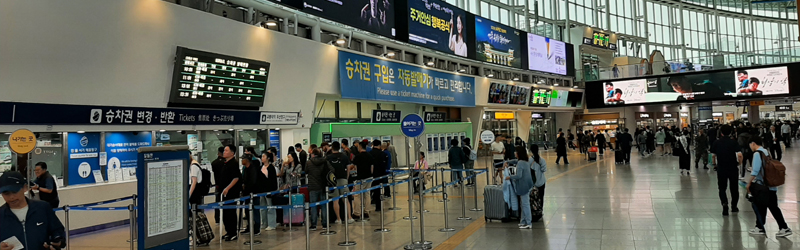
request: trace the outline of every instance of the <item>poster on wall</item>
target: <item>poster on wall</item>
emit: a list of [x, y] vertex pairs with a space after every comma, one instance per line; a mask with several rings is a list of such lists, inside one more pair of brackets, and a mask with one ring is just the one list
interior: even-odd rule
[[96, 170], [100, 171], [99, 159], [100, 143], [100, 133], [68, 133], [67, 143], [69, 155], [68, 158], [68, 181], [67, 185], [74, 185], [96, 183], [91, 173]]
[[395, 25], [395, 9], [394, 0], [359, 0], [355, 1], [321, 0], [303, 0], [303, 11], [308, 13], [335, 21], [384, 36], [392, 38], [396, 36]]
[[[109, 182], [116, 181], [122, 181], [125, 179], [124, 174], [125, 168], [131, 168], [135, 169], [138, 165], [138, 151], [139, 147], [149, 147], [152, 143], [152, 136], [151, 132], [107, 132], [105, 135], [105, 150], [108, 156], [107, 171]], [[131, 172], [136, 170], [127, 170]]]
[[511, 91], [511, 85], [504, 84], [500, 83], [490, 83], [488, 102], [490, 104], [508, 104], [509, 100], [509, 95]]
[[475, 97], [473, 88], [475, 84], [475, 78], [463, 75], [452, 74], [405, 64], [352, 53], [339, 50], [339, 73], [340, 87], [342, 98], [382, 101], [401, 102], [449, 106], [468, 107], [475, 107]]
[[475, 23], [476, 47], [476, 60], [485, 62], [518, 68], [522, 68], [522, 59], [521, 54], [524, 50], [520, 46], [520, 31], [505, 25], [497, 23], [479, 16], [475, 16]]
[[530, 93], [530, 88], [521, 86], [512, 86], [510, 91], [509, 100], [508, 104], [521, 105], [526, 105], [528, 101], [528, 97]]
[[443, 52], [464, 57], [468, 57], [468, 50], [473, 46], [469, 44], [470, 39], [467, 36], [470, 27], [467, 27], [466, 13], [465, 11], [443, 1], [435, 0], [408, 0], [408, 24], [409, 42], [413, 44], [418, 45]]
[[789, 93], [788, 71], [786, 66], [778, 67], [743, 70], [739, 70], [735, 72], [736, 84], [736, 92], [730, 95], [734, 97], [742, 97], [768, 95], [785, 94]]
[[564, 42], [549, 38], [528, 33], [527, 36], [528, 69], [533, 70], [556, 74], [563, 75], [567, 75], [567, 66], [566, 45]]

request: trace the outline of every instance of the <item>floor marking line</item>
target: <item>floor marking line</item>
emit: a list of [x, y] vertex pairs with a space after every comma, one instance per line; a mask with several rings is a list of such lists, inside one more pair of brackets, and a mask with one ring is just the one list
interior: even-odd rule
[[458, 232], [436, 247], [434, 250], [450, 250], [454, 249], [464, 242], [464, 241], [478, 230], [486, 225], [486, 221], [484, 216], [481, 216], [471, 223], [466, 227]]

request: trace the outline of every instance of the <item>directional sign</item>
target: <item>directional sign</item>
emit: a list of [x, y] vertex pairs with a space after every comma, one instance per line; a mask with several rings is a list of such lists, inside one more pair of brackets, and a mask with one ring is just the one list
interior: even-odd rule
[[401, 122], [401, 129], [402, 133], [408, 137], [412, 137], [413, 138], [421, 136], [424, 132], [425, 128], [423, 118], [416, 114], [409, 114], [404, 117]]

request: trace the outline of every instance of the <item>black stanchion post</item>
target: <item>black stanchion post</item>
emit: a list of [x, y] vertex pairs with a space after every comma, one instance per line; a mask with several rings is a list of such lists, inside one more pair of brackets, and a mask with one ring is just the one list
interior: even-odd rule
[[[442, 180], [440, 184], [441, 184], [442, 191], [443, 193], [446, 192], [446, 184], [444, 181], [444, 174], [445, 170], [443, 167], [440, 172], [441, 177], [441, 181]], [[438, 201], [441, 202], [448, 202], [448, 200], [446, 199], [442, 199]], [[434, 176], [436, 176], [436, 171], [434, 171]]]
[[450, 232], [455, 231], [455, 229], [450, 227], [449, 228], [448, 213], [448, 206], [446, 201], [448, 198], [448, 196], [446, 190], [443, 190], [443, 199], [445, 200], [444, 205], [444, 228], [439, 229], [439, 232]]
[[[414, 186], [413, 182], [415, 177], [414, 176], [414, 171], [416, 171], [412, 169], [410, 173], [410, 176], [407, 183], [408, 187], [409, 216], [406, 216], [402, 218], [405, 220], [412, 220], [417, 219], [417, 217], [413, 215], [413, 196], [414, 198], [413, 191], [413, 186]], [[413, 223], [411, 224], [412, 230], [412, 244], [413, 242]], [[419, 170], [415, 170], [418, 172], [419, 174]], [[419, 191], [422, 192], [422, 190]]]
[[[320, 235], [332, 235], [336, 234], [336, 231], [331, 231], [330, 229], [331, 227], [330, 218], [328, 218], [328, 223], [327, 221], [328, 226], [324, 232], [320, 232]], [[325, 188], [326, 191], [329, 190], [329, 186]], [[338, 200], [332, 201], [338, 203]], [[346, 200], [344, 204], [346, 207]], [[337, 221], [340, 218], [336, 218]], [[344, 222], [347, 223], [346, 219]], [[325, 206], [328, 206], [326, 203]], [[336, 211], [334, 212], [339, 212], [340, 211]], [[344, 216], [347, 217], [347, 215]], [[335, 214], [337, 213], [333, 213]]]
[[[423, 248], [427, 248], [426, 249], [431, 247], [432, 243], [431, 241], [426, 241], [424, 235], [424, 215], [427, 211], [424, 207], [424, 192], [420, 190], [419, 194], [420, 206], [419, 216], [420, 220], [420, 242], [423, 246]], [[420, 189], [422, 189], [423, 181], [420, 181]], [[424, 180], [424, 175], [421, 174], [422, 179]]]
[[383, 187], [387, 185], [381, 185], [379, 186], [380, 187], [379, 189], [382, 195], [380, 197], [380, 205], [381, 209], [380, 213], [381, 219], [380, 217], [381, 226], [379, 229], [375, 229], [374, 232], [389, 232], [392, 230], [385, 228], [384, 215], [384, 208], [383, 210], [384, 202], [383, 194], [384, 190]]
[[365, 206], [365, 199], [364, 195], [368, 192], [363, 192], [364, 190], [364, 181], [362, 180], [359, 184], [359, 192], [362, 192], [359, 194], [360, 204], [360, 217], [358, 221], [361, 222], [365, 222], [370, 220], [366, 217], [366, 215], [364, 210]]
[[463, 183], [458, 183], [461, 184], [460, 189], [462, 204], [462, 213], [461, 217], [456, 218], [459, 220], [471, 220], [471, 218], [470, 217], [466, 217], [466, 199], [465, 194], [464, 187]]
[[477, 173], [479, 172], [473, 172], [474, 175], [473, 176], [475, 185], [473, 189], [474, 199], [474, 208], [471, 208], [470, 211], [484, 211], [480, 208], [478, 208], [478, 200], [477, 195], [478, 197], [478, 190], [477, 192], [478, 187], [477, 180]]
[[255, 209], [254, 200], [254, 196], [251, 192], [250, 197], [249, 210], [248, 215], [249, 219], [248, 220], [249, 234], [250, 240], [245, 242], [244, 245], [249, 245], [251, 250], [253, 249], [253, 245], [261, 244], [262, 242], [258, 240], [254, 240], [254, 233], [256, 229], [260, 230], [260, 228], [254, 228], [254, 215]]
[[[356, 245], [356, 242], [352, 241], [349, 240], [349, 222], [345, 221], [344, 220], [345, 234], [345, 241], [341, 242], [338, 243], [339, 246], [352, 246]], [[343, 195], [344, 200], [345, 215], [346, 213], [345, 218], [350, 214], [347, 203], [348, 202], [347, 198], [349, 195], [349, 191], [346, 191], [349, 189], [345, 189], [346, 193], [344, 197]]]
[[425, 209], [423, 204], [424, 202], [424, 194], [425, 192], [423, 190], [426, 171], [421, 171], [419, 175], [419, 176], [421, 179], [419, 183], [419, 191], [420, 189], [419, 196], [420, 210], [417, 211], [417, 213], [428, 213], [429, 211]]
[[196, 250], [197, 246], [197, 225], [196, 221], [197, 217], [197, 206], [196, 204], [192, 204], [192, 228], [191, 232], [192, 240], [191, 245], [192, 243], [192, 249]]
[[[135, 221], [134, 230], [134, 235], [135, 237], [133, 238], [134, 242], [137, 238], [138, 240], [138, 224], [136, 219], [137, 219], [138, 214], [136, 213], [134, 213], [134, 223]], [[132, 197], [132, 203], [134, 207], [134, 210], [138, 209], [136, 207], [138, 203], [137, 202], [137, 194], [133, 194]]]
[[308, 203], [304, 203], [305, 221], [306, 241], [306, 250], [310, 250], [310, 224], [310, 204]]
[[63, 208], [65, 213], [65, 235], [66, 249], [69, 250], [70, 246], [70, 232], [69, 234], [70, 227], [69, 220], [70, 222], [69, 215], [69, 208], [68, 206], [64, 206]]
[[[224, 215], [223, 217], [224, 210], [220, 207], [224, 205], [223, 204], [222, 202], [218, 203], [219, 209], [219, 213], [220, 221], [219, 219], [220, 224], [218, 225], [219, 227], [219, 234], [220, 236], [224, 236], [223, 232], [224, 224]], [[219, 236], [220, 240], [219, 242], [222, 243], [224, 237], [220, 237]]]
[[[397, 194], [396, 189], [396, 187], [392, 187], [392, 207], [387, 209], [390, 210], [394, 211], [398, 210], [402, 210], [398, 207], [397, 208], [396, 199]], [[396, 178], [395, 180], [396, 174], [393, 170], [392, 172], [392, 183], [396, 183]]]
[[130, 240], [131, 238], [130, 245], [130, 249], [133, 250], [134, 250], [135, 240], [133, 240], [135, 237], [134, 227], [135, 221], [135, 216], [134, 207], [131, 203], [128, 207], [130, 215], [129, 221], [131, 226], [130, 229]]
[[[292, 195], [292, 187], [289, 187], [288, 191], [289, 209], [288, 208], [289, 213], [289, 217], [288, 222], [289, 220], [288, 227], [288, 231], [285, 227], [283, 230], [284, 232], [289, 231], [296, 231], [299, 229], [293, 229], [292, 224], [294, 223], [293, 218], [293, 214]], [[284, 216], [284, 220], [286, 220], [286, 216]]]
[[[436, 185], [437, 182], [440, 182], [440, 185], [442, 181], [443, 183], [444, 181], [443, 176], [441, 180], [441, 181], [438, 180], [440, 179], [436, 176], [436, 170], [437, 170], [436, 166], [434, 166], [433, 177], [433, 181], [434, 181], [433, 185]], [[433, 193], [442, 193], [443, 191], [438, 190], [434, 190], [430, 192]]]

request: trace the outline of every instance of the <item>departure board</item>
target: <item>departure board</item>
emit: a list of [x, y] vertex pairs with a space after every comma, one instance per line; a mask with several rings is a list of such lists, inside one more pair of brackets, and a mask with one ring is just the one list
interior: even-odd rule
[[176, 54], [172, 87], [170, 98], [170, 103], [183, 104], [191, 104], [209, 106], [238, 106], [259, 107], [263, 106], [269, 73], [270, 63], [201, 51], [178, 47]]

